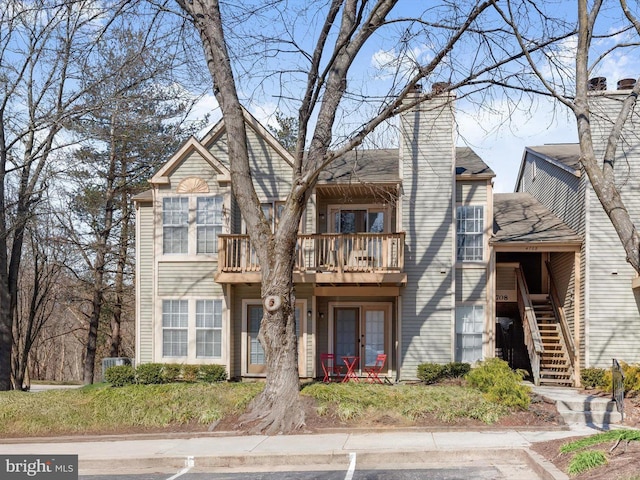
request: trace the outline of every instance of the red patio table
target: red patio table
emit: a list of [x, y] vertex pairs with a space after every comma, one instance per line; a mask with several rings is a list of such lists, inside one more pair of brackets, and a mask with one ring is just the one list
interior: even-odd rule
[[341, 357], [344, 363], [347, 368], [346, 374], [342, 382], [347, 382], [351, 380], [358, 382], [359, 380], [358, 376], [355, 370], [357, 367], [359, 360], [359, 356], [352, 356], [349, 355]]

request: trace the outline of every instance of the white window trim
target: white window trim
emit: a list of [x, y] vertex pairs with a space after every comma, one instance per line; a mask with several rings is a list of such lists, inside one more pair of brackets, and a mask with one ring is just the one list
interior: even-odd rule
[[[159, 321], [155, 322], [156, 327], [155, 332], [155, 344], [156, 344], [154, 361], [162, 363], [210, 364], [218, 364], [223, 365], [229, 368], [228, 356], [230, 349], [228, 331], [230, 327], [228, 320], [228, 308], [224, 296], [217, 296], [207, 297], [200, 296], [162, 297], [157, 297], [155, 313]], [[222, 303], [222, 334], [221, 357], [196, 357], [196, 304], [197, 300], [220, 300]], [[162, 309], [164, 300], [186, 300], [188, 305], [187, 340], [187, 356], [173, 357], [169, 357], [163, 356], [163, 336]]]
[[[470, 204], [456, 203], [456, 213], [454, 221], [455, 235], [455, 244], [454, 249], [455, 253], [454, 257], [457, 265], [476, 265], [480, 264], [484, 265], [488, 260], [488, 251], [487, 247], [488, 241], [488, 225], [487, 216], [488, 208], [486, 204], [480, 203], [481, 204], [475, 203]], [[467, 260], [459, 259], [458, 256], [458, 219], [457, 210], [461, 207], [478, 207], [482, 208], [482, 218], [483, 222], [482, 231], [482, 259]]]
[[[156, 249], [159, 254], [158, 259], [164, 261], [177, 261], [211, 259], [216, 259], [218, 255], [218, 249], [216, 244], [213, 254], [203, 253], [197, 253], [197, 225], [196, 221], [197, 207], [197, 198], [216, 197], [221, 197], [221, 234], [228, 233], [228, 229], [229, 219], [228, 218], [227, 195], [222, 193], [200, 194], [172, 194], [163, 195], [158, 197], [158, 209], [156, 218], [160, 229], [156, 242]], [[188, 198], [187, 253], [164, 253], [164, 233], [163, 212], [164, 198]]]
[[[482, 308], [483, 312], [481, 338], [481, 348], [480, 346], [481, 356], [479, 361], [486, 359], [485, 344], [488, 338], [487, 322], [487, 318], [489, 311], [486, 304], [478, 301], [470, 301], [468, 302], [458, 302], [455, 307], [453, 331], [454, 344], [453, 357], [454, 361], [457, 361], [457, 349], [458, 345], [457, 338], [457, 327], [458, 313], [460, 308], [469, 307], [477, 307]], [[478, 335], [478, 333], [474, 333], [474, 335]]]

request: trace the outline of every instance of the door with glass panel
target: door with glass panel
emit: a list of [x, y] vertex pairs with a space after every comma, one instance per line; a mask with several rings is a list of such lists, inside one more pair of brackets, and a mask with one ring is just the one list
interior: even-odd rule
[[[365, 307], [363, 310], [363, 336], [362, 357], [361, 362], [362, 366], [370, 366], [374, 365], [378, 354], [390, 354], [386, 351], [387, 339], [387, 310], [376, 307]], [[388, 364], [384, 364], [384, 371], [388, 369]]]
[[[388, 348], [389, 342], [389, 330], [388, 315], [389, 309], [385, 306], [364, 306], [360, 307], [335, 307], [334, 312], [334, 352], [340, 364], [342, 356], [359, 356], [359, 369], [375, 364], [377, 355], [385, 353], [389, 356]], [[387, 370], [388, 364], [383, 370]]]
[[265, 354], [262, 346], [258, 339], [258, 335], [263, 314], [262, 304], [256, 305], [247, 305], [247, 373], [254, 374], [264, 373], [266, 368], [265, 361]]
[[[247, 344], [246, 348], [247, 354], [247, 373], [254, 374], [264, 373], [266, 369], [265, 360], [265, 354], [262, 346], [258, 339], [258, 334], [263, 314], [262, 304], [247, 305]], [[305, 364], [306, 348], [301, 344], [303, 328], [300, 322], [303, 320], [301, 303], [295, 305], [295, 321], [296, 333], [298, 340], [299, 372], [301, 376], [306, 376], [306, 362]]]

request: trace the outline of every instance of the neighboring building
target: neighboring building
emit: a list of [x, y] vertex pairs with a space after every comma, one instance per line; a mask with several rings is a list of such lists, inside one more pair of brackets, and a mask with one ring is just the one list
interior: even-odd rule
[[[576, 336], [581, 338], [580, 355], [585, 366], [609, 367], [613, 358], [632, 363], [640, 363], [640, 281], [635, 271], [626, 261], [626, 255], [617, 234], [598, 199], [579, 160], [580, 150], [578, 144], [560, 144], [526, 148], [516, 186], [517, 191], [530, 193], [583, 238], [580, 268], [577, 274], [581, 281], [578, 295], [571, 289], [565, 293], [564, 301], [568, 311], [579, 305], [579, 313], [574, 316], [579, 326]], [[628, 211], [636, 226], [640, 225], [640, 142], [638, 136], [640, 112], [636, 109], [628, 120], [616, 158], [616, 181]], [[590, 101], [594, 147], [598, 158], [603, 158], [606, 139], [623, 100], [628, 96], [629, 91], [592, 91]]]
[[[300, 377], [313, 379], [321, 374], [320, 353], [360, 356], [360, 368], [374, 363], [377, 353], [389, 355], [384, 374], [393, 380], [415, 379], [418, 364], [425, 362], [475, 361], [500, 355], [515, 367], [530, 368], [535, 378], [550, 383], [575, 383], [580, 365], [603, 364], [606, 348], [588, 336], [594, 331], [594, 306], [580, 306], [593, 274], [584, 271], [589, 246], [580, 223], [565, 217], [529, 186], [540, 185], [543, 159], [535, 162], [539, 172], [530, 174], [531, 149], [524, 157], [519, 183], [532, 193], [492, 194], [493, 171], [469, 148], [456, 148], [453, 95], [440, 95], [401, 115], [399, 122], [399, 149], [355, 151], [343, 157], [322, 174], [303, 215], [294, 274], [297, 304]], [[189, 139], [150, 180], [152, 189], [136, 197], [137, 226], [136, 231], [137, 362], [217, 363], [225, 365], [232, 379], [264, 376], [264, 355], [256, 336], [262, 314], [260, 271], [235, 200], [231, 193], [224, 122], [220, 122], [201, 140]], [[293, 158], [251, 115], [245, 113], [254, 182], [266, 216], [276, 225], [280, 208], [289, 190]], [[640, 335], [638, 306], [630, 308], [629, 322]], [[639, 361], [630, 348], [615, 354], [623, 360]], [[578, 205], [569, 212], [580, 215]], [[618, 273], [629, 272], [619, 265]]]

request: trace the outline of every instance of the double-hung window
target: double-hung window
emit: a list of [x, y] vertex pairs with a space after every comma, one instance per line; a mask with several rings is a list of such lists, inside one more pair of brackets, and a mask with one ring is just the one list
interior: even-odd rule
[[163, 199], [163, 209], [162, 213], [163, 229], [163, 253], [168, 254], [184, 254], [188, 253], [188, 227], [189, 205], [188, 197], [168, 197]]
[[222, 300], [196, 300], [196, 358], [222, 358]]
[[162, 305], [163, 351], [163, 357], [186, 357], [188, 352], [188, 300], [163, 300]]
[[218, 196], [214, 197], [198, 197], [196, 208], [196, 232], [197, 230], [196, 251], [197, 254], [213, 254], [217, 252], [217, 239], [222, 230], [222, 198]]
[[482, 359], [482, 336], [484, 320], [484, 308], [480, 305], [460, 305], [456, 307], [456, 361], [460, 362], [473, 363]]
[[456, 211], [457, 215], [457, 261], [482, 261], [484, 248], [483, 241], [484, 219], [484, 210], [483, 206], [459, 206]]
[[162, 208], [163, 236], [163, 254], [189, 254], [212, 255], [217, 254], [218, 244], [218, 235], [222, 233], [223, 217], [223, 196], [210, 196], [196, 197], [181, 196], [163, 198]]

